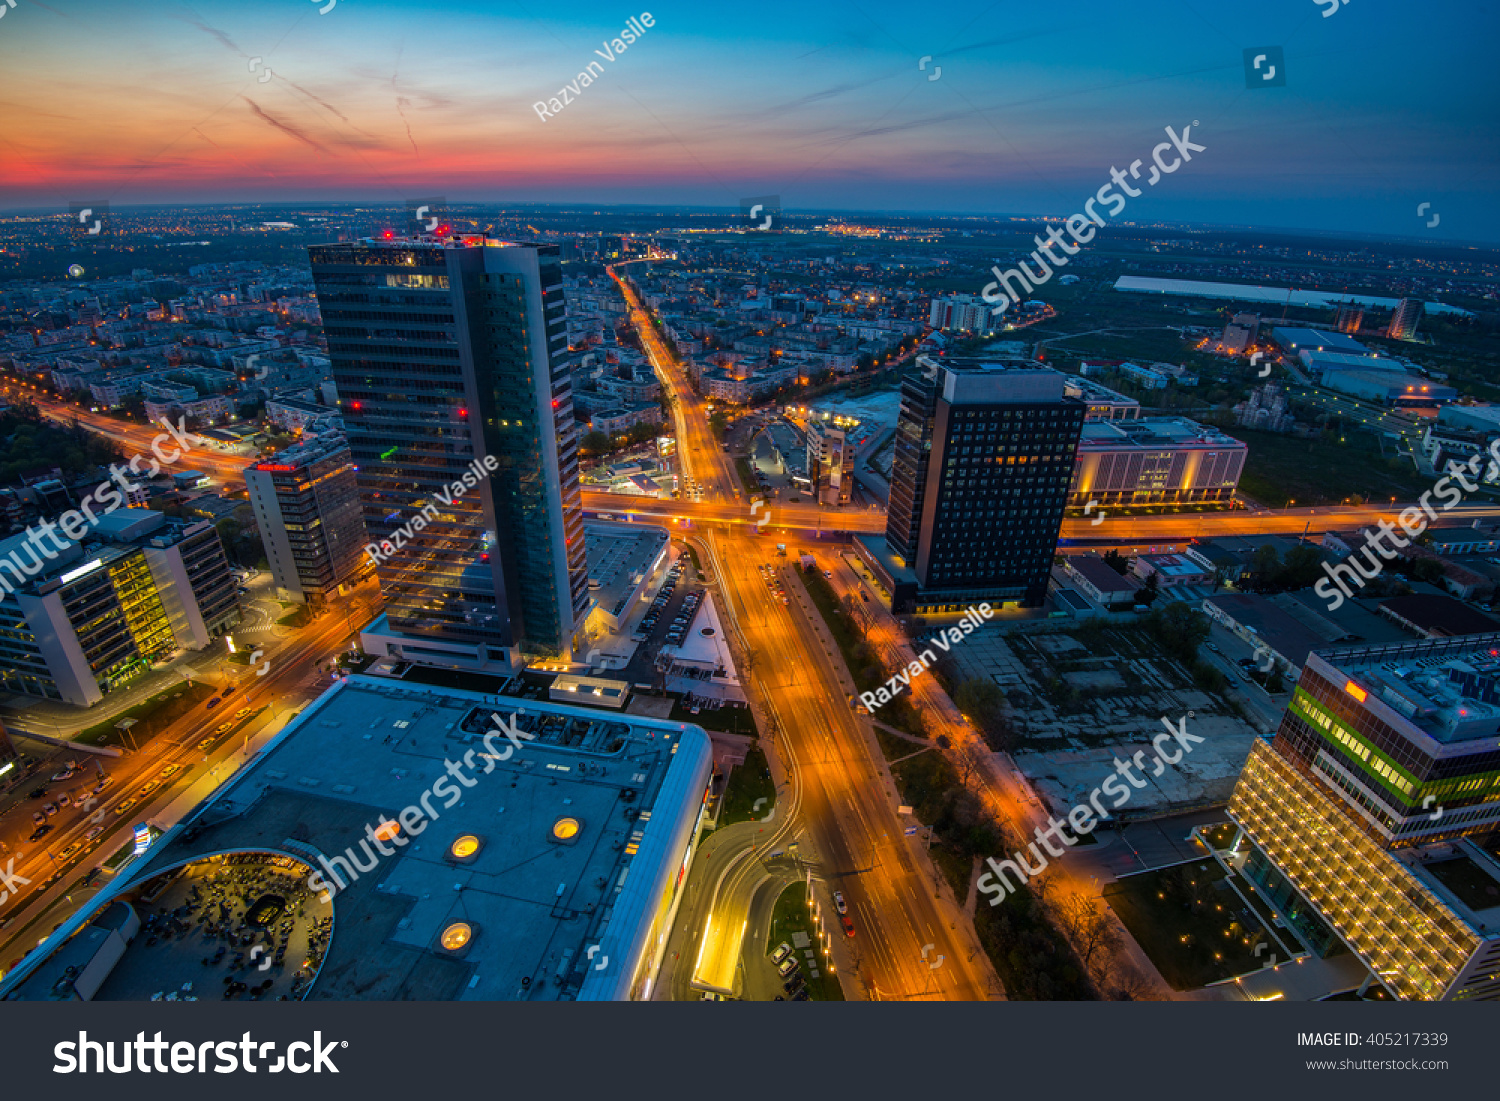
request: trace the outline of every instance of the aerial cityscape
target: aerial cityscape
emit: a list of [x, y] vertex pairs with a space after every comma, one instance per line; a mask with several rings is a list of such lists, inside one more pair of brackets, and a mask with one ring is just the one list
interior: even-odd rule
[[[0, 4], [9, 171], [0, 198], [0, 1002], [778, 1001], [1331, 1003], [1500, 1001], [1500, 250], [1490, 37], [1497, 17], [1470, 4], [1411, 34], [1402, 73], [1370, 74], [1407, 31], [1395, 5], [1328, 0], [1268, 5], [1251, 30], [1085, 3], [1114, 43], [1080, 42], [1044, 12], [956, 11], [928, 45], [900, 5], [812, 13], [776, 32], [679, 7], [534, 14], [449, 3], [441, 48], [415, 33], [427, 15], [397, 2], [150, 6]], [[130, 117], [99, 115], [118, 89], [96, 67], [115, 36], [142, 70]], [[505, 38], [517, 65], [493, 74], [459, 47]]]

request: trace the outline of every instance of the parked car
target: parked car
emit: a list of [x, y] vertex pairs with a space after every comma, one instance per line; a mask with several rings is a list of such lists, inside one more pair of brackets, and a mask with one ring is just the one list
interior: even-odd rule
[[77, 771], [76, 766], [70, 763], [61, 770], [51, 776], [51, 782], [62, 782], [71, 778]]
[[214, 697], [207, 702], [206, 707], [210, 709], [217, 706], [221, 701], [221, 697]]
[[836, 911], [841, 915], [847, 914], [847, 904], [841, 892], [834, 891], [833, 898]]
[[855, 936], [855, 928], [851, 919], [847, 914], [841, 914], [840, 917], [841, 924], [845, 935], [851, 938]]
[[794, 956], [790, 956], [777, 966], [778, 973], [784, 978], [788, 977], [792, 972], [798, 969], [799, 963]]
[[29, 837], [29, 841], [36, 842], [52, 831], [54, 827], [50, 824], [42, 824]]
[[771, 956], [771, 962], [778, 965], [788, 956], [793, 952], [792, 946], [788, 943], [782, 942], [774, 951]]
[[44, 814], [48, 817], [55, 816], [58, 812], [58, 806], [54, 803], [50, 802], [45, 804], [42, 809]]

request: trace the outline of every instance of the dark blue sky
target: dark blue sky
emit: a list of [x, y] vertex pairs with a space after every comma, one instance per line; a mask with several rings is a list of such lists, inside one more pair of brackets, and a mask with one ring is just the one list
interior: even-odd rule
[[[689, 203], [736, 208], [740, 196], [778, 194], [787, 208], [920, 210], [1065, 215], [1079, 210], [1117, 167], [1148, 157], [1166, 128], [1189, 126], [1206, 152], [1132, 201], [1122, 220], [1233, 223], [1500, 242], [1495, 5], [1471, 0], [1439, 5], [1353, 0], [1323, 16], [1334, 0], [923, 4], [864, 2], [717, 4], [631, 0], [637, 4], [379, 0], [302, 0], [21, 0], [0, 23], [0, 102], [6, 111], [0, 205], [11, 209], [106, 196], [116, 203], [325, 198], [395, 201], [414, 193], [502, 201]], [[1275, 85], [1247, 89], [1243, 50], [1279, 46], [1285, 55]], [[593, 52], [645, 10], [656, 24], [612, 61]], [[1442, 217], [1434, 229], [1415, 213], [1423, 201]], [[577, 78], [597, 60], [592, 86]]]

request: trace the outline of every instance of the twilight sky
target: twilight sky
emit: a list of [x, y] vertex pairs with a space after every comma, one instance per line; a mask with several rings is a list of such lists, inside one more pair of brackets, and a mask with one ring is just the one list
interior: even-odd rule
[[[729, 3], [681, 0], [562, 3], [455, 0], [333, 0], [245, 0], [19, 0], [0, 20], [0, 210], [66, 208], [69, 200], [107, 198], [112, 204], [327, 199], [398, 202], [411, 195], [443, 194], [454, 200], [692, 204], [738, 210], [740, 196], [780, 195], [785, 208], [1073, 214], [1110, 176], [1187, 124], [1206, 151], [1131, 202], [1121, 220], [1214, 222], [1399, 234], [1454, 241], [1500, 241], [1499, 12], [1482, 0], [1351, 0], [1324, 17], [1333, 0], [1017, 0], [907, 4], [884, 0]], [[1247, 89], [1243, 50], [1282, 47], [1286, 86]], [[554, 118], [540, 119], [531, 104], [553, 97], [593, 60], [605, 71]], [[593, 53], [645, 10], [656, 25], [612, 62]], [[1415, 213], [1422, 201], [1442, 216], [1436, 229]]]

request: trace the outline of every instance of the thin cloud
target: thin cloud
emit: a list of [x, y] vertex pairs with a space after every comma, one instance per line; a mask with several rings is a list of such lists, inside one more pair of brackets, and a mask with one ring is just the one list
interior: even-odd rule
[[328, 154], [328, 150], [295, 126], [273, 116], [261, 108], [257, 103], [245, 96], [241, 96], [250, 107], [255, 115], [272, 127], [322, 153]]

